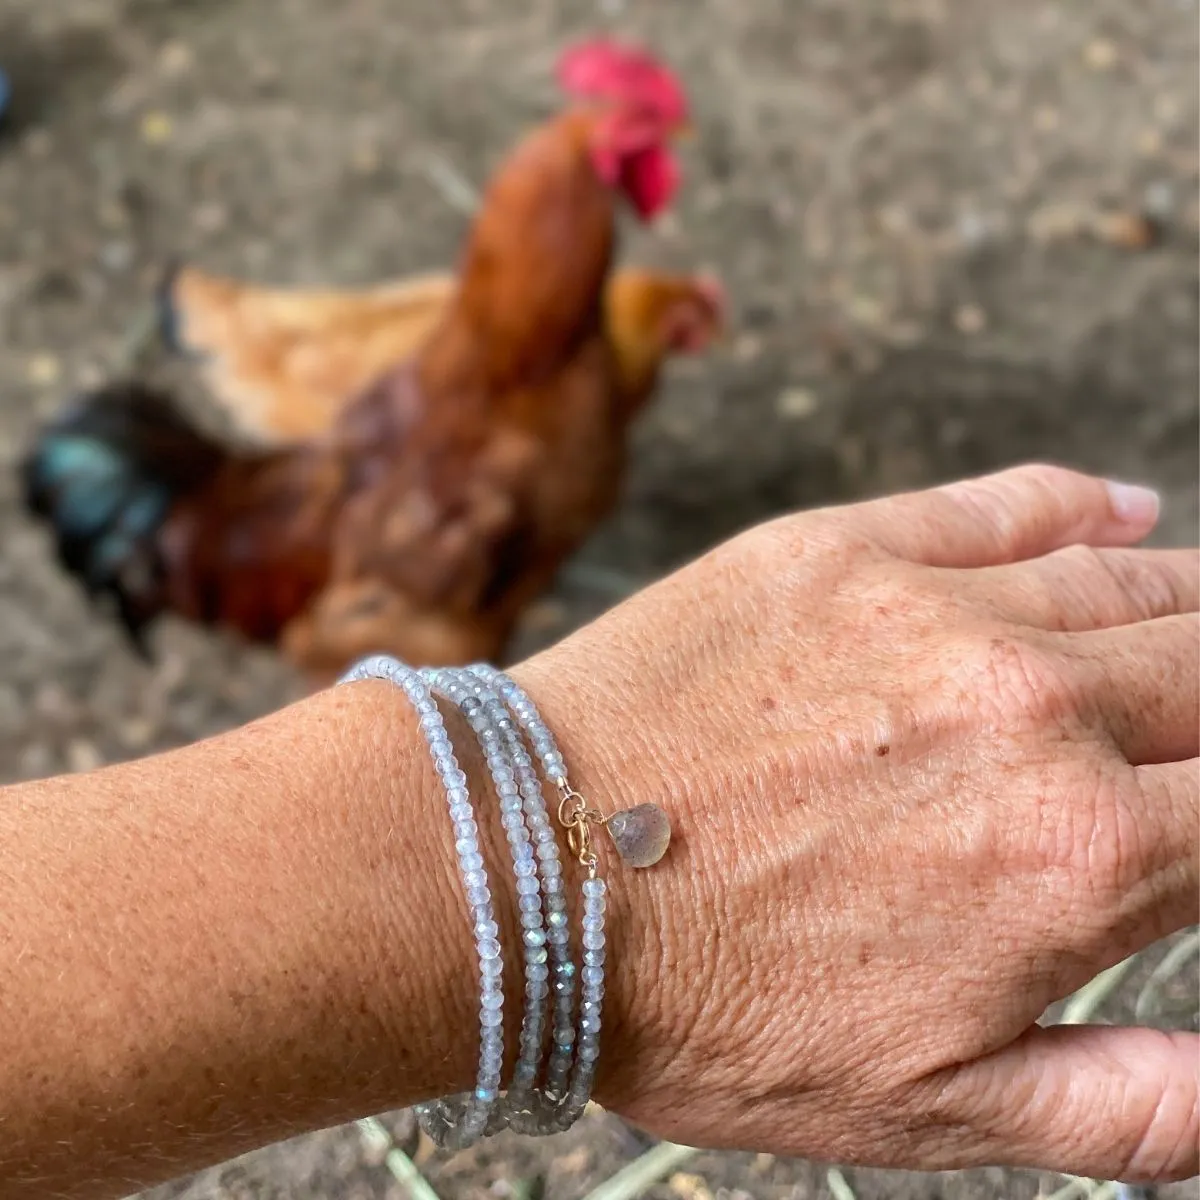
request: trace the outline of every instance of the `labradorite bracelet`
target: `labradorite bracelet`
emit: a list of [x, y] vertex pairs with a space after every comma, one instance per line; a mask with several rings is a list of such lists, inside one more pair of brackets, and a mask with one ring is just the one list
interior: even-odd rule
[[[374, 677], [398, 685], [413, 705], [448, 804], [459, 867], [474, 933], [480, 976], [480, 1059], [474, 1092], [417, 1105], [419, 1123], [438, 1145], [457, 1150], [505, 1127], [527, 1134], [549, 1134], [568, 1129], [585, 1109], [595, 1078], [604, 990], [606, 884], [599, 874], [591, 826], [606, 825], [620, 856], [633, 866], [649, 866], [665, 853], [670, 831], [665, 813], [649, 803], [606, 817], [570, 787], [562, 753], [532, 701], [511, 678], [489, 666], [415, 670], [392, 658], [381, 656], [364, 659], [342, 678], [343, 683]], [[499, 806], [513, 868], [525, 980], [519, 1056], [508, 1090], [500, 1092], [504, 1048], [504, 956], [469, 783], [456, 757], [435, 696], [458, 709], [479, 743]], [[586, 874], [581, 885], [581, 969], [573, 959], [563, 863], [536, 766], [557, 792], [557, 820], [565, 830], [570, 853]], [[543, 1071], [547, 1002], [550, 997], [550, 1051]], [[575, 1020], [576, 978], [579, 982], [578, 1024]]]

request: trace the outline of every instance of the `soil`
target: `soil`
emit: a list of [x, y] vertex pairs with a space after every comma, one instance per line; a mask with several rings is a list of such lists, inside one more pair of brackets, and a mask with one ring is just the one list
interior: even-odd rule
[[[216, 0], [0, 0], [0, 57], [16, 92], [0, 145], [0, 774], [8, 781], [86, 767], [195, 739], [281, 705], [298, 684], [271, 655], [189, 629], [163, 629], [154, 666], [142, 665], [54, 567], [43, 537], [19, 512], [11, 468], [34, 427], [71, 393], [125, 367], [163, 259], [181, 253], [215, 269], [281, 282], [360, 282], [450, 262], [465, 224], [464, 202], [519, 130], [550, 111], [552, 55], [565, 38], [603, 26], [650, 41], [686, 76], [695, 97], [698, 136], [687, 152], [687, 187], [676, 216], [626, 242], [631, 258], [719, 270], [735, 301], [735, 333], [717, 354], [678, 366], [640, 428], [625, 502], [527, 624], [523, 649], [556, 639], [624, 593], [766, 515], [920, 485], [1036, 457], [1157, 484], [1166, 498], [1159, 543], [1194, 543], [1197, 532], [1197, 8], [1195, 0], [1006, 0], [656, 0], [529, 0], [504, 12], [484, 0], [277, 0], [272, 5]], [[571, 1134], [543, 1145], [500, 1139], [473, 1155], [418, 1157], [442, 1197], [578, 1197], [649, 1143], [614, 1118], [596, 1113]], [[398, 1197], [405, 1194], [353, 1127], [301, 1138], [163, 1191], [162, 1196]], [[650, 1196], [832, 1196], [823, 1167], [758, 1156], [700, 1154]], [[1063, 1181], [993, 1170], [941, 1176], [848, 1170], [858, 1197], [1030, 1197]], [[1172, 982], [1157, 1023], [1195, 1028], [1195, 971]], [[1130, 1011], [1134, 980], [1101, 1013], [1110, 1020]], [[407, 1116], [387, 1119], [411, 1148]]]

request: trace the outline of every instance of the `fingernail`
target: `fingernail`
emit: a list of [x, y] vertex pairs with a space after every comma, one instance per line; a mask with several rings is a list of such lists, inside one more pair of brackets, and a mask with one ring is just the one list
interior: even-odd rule
[[1142, 486], [1114, 481], [1107, 481], [1107, 488], [1113, 513], [1122, 522], [1140, 525], [1154, 525], [1160, 512], [1161, 502], [1160, 496], [1155, 490]]

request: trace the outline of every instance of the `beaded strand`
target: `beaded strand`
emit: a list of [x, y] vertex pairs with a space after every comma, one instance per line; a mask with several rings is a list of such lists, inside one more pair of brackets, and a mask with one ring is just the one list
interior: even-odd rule
[[[340, 682], [378, 677], [401, 688], [411, 703], [446, 795], [462, 880], [472, 920], [480, 974], [480, 1058], [474, 1092], [416, 1105], [420, 1125], [439, 1146], [459, 1150], [504, 1127], [533, 1135], [567, 1130], [587, 1106], [595, 1076], [604, 992], [606, 887], [587, 838], [570, 845], [589, 875], [582, 883], [582, 968], [573, 959], [562, 862], [537, 766], [560, 795], [558, 815], [574, 839], [583, 818], [599, 819], [570, 788], [562, 753], [531, 700], [511, 678], [489, 666], [414, 670], [393, 659], [379, 655], [357, 664]], [[495, 790], [512, 860], [525, 969], [524, 1004], [518, 1061], [508, 1091], [500, 1092], [503, 1063], [504, 962], [492, 893], [478, 838], [478, 826], [465, 773], [461, 770], [435, 696], [458, 708], [476, 736]], [[544, 1075], [539, 1085], [549, 1008], [550, 1044]], [[569, 802], [580, 806], [569, 819], [564, 813]], [[577, 979], [579, 994], [578, 1024], [574, 1021]]]

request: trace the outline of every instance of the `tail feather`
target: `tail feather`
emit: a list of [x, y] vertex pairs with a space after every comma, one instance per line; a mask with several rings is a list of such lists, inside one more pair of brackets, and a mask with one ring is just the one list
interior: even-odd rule
[[20, 467], [24, 502], [30, 512], [46, 520], [53, 529], [59, 559], [93, 597], [111, 596], [121, 620], [139, 650], [145, 654], [144, 629], [164, 606], [164, 569], [157, 545], [158, 533], [176, 501], [206, 481], [225, 457], [223, 447], [196, 429], [166, 395], [137, 384], [114, 384], [82, 398], [42, 431]]

